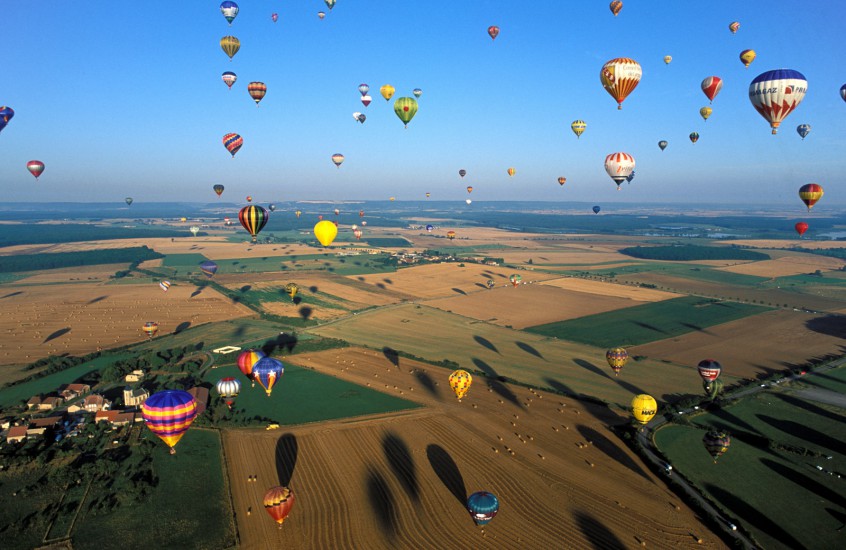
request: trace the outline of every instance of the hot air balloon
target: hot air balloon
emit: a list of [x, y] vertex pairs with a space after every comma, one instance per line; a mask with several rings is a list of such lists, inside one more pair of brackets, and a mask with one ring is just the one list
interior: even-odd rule
[[249, 194], [248, 196], [245, 197], [247, 198], [245, 198], [248, 203], [251, 203], [252, 202], [252, 198]]
[[299, 289], [298, 285], [295, 283], [289, 283], [285, 285], [284, 289], [286, 293], [287, 294], [291, 297], [292, 301], [293, 301]]
[[508, 168], [507, 172], [510, 177], [512, 177], [514, 176], [516, 172], [515, 168], [511, 167], [509, 168]]
[[446, 235], [449, 240], [454, 240], [456, 235], [456, 232], [453, 230], [449, 230]]
[[609, 365], [615, 373], [616, 377], [628, 361], [629, 356], [625, 348], [617, 347], [607, 350], [606, 355], [606, 359]]
[[278, 14], [276, 13], [272, 13], [271, 16], [272, 21], [275, 23], [278, 21]]
[[359, 93], [363, 96], [368, 94], [370, 88], [368, 84], [364, 83], [363, 83], [358, 86]]
[[600, 206], [593, 206], [592, 209], [595, 214], [597, 214], [599, 213], [601, 209]]
[[364, 95], [361, 97], [361, 101], [366, 108], [370, 103], [371, 103], [372, 99], [370, 95]]
[[213, 186], [213, 191], [219, 196], [221, 196], [225, 188], [222, 184], [217, 184]]
[[654, 417], [657, 412], [657, 403], [652, 396], [645, 394], [641, 394], [634, 397], [631, 403], [631, 407], [632, 413], [635, 419], [642, 424], [646, 424]]
[[8, 123], [14, 116], [14, 111], [12, 108], [5, 106], [0, 106], [0, 132], [4, 129]]
[[488, 33], [492, 40], [496, 39], [500, 31], [499, 27], [497, 26], [489, 26], [487, 30]]
[[515, 287], [519, 286], [522, 281], [522, 276], [518, 274], [512, 274], [509, 278], [510, 283]]
[[44, 172], [45, 166], [43, 162], [36, 160], [32, 160], [27, 163], [26, 167], [29, 172], [38, 180], [39, 176]]
[[334, 208], [334, 212], [335, 216], [338, 216], [340, 214], [340, 210], [336, 208], [335, 210]]
[[422, 89], [418, 88], [415, 88], [412, 92], [412, 94], [416, 97], [414, 98], [419, 98], [422, 94], [423, 93]]
[[200, 230], [200, 227], [195, 225], [194, 225], [189, 228], [189, 231], [196, 237]]
[[366, 220], [361, 222], [362, 224], [362, 226], [366, 226], [367, 225], [367, 221]]
[[465, 199], [466, 204], [469, 205], [473, 202], [472, 201], [471, 199]]
[[818, 201], [823, 196], [824, 192], [822, 187], [815, 183], [809, 183], [801, 187], [799, 191], [799, 197], [806, 205], [809, 211]]
[[699, 134], [696, 132], [691, 132], [691, 134], [689, 136], [690, 141], [695, 144], [698, 140], [699, 138]]
[[220, 41], [220, 45], [223, 50], [229, 57], [231, 61], [235, 54], [239, 51], [240, 47], [240, 42], [238, 38], [233, 36], [224, 36]]
[[586, 124], [583, 120], [579, 119], [572, 122], [571, 125], [571, 129], [578, 139], [583, 132], [584, 132], [586, 128]]
[[358, 112], [353, 112], [352, 115], [355, 121], [359, 121], [359, 117], [362, 116], [362, 113]]
[[325, 3], [330, 10], [332, 10], [332, 9], [336, 3], [336, 0], [324, 0]]
[[277, 486], [269, 489], [265, 494], [263, 500], [264, 507], [268, 513], [277, 523], [280, 528], [293, 507], [295, 500], [293, 491], [287, 487]]
[[231, 27], [231, 22], [235, 19], [238, 13], [239, 9], [238, 5], [234, 1], [226, 0], [220, 4], [220, 10], [223, 15]]
[[131, 205], [133, 202], [133, 198], [131, 197], [127, 197], [126, 196], [125, 201], [127, 205]]
[[701, 117], [706, 121], [711, 115], [713, 111], [712, 107], [706, 106], [702, 107], [699, 111]]
[[231, 225], [231, 221], [229, 217], [224, 217], [224, 222], [226, 226], [227, 226]]
[[431, 233], [434, 229], [434, 226], [430, 224], [427, 224], [425, 228], [427, 232]]
[[808, 84], [804, 76], [797, 71], [789, 69], [779, 69], [762, 73], [753, 80], [749, 88], [749, 96], [754, 108], [770, 123], [774, 136], [784, 118], [792, 112], [804, 98]]
[[491, 521], [497, 515], [499, 504], [497, 497], [491, 493], [486, 491], [478, 491], [470, 495], [467, 500], [467, 509], [474, 521], [478, 525], [484, 525]]
[[179, 219], [181, 220], [179, 221], [183, 222], [187, 221], [187, 218], [185, 217], [183, 217]]
[[216, 384], [216, 390], [224, 400], [230, 410], [231, 409], [235, 399], [238, 395], [240, 393], [241, 385], [240, 381], [233, 377], [226, 377], [219, 380]]
[[722, 88], [723, 83], [721, 78], [717, 76], [708, 76], [701, 83], [701, 89], [708, 99], [712, 102]]
[[618, 152], [607, 155], [605, 162], [605, 170], [611, 178], [617, 185], [617, 189], [620, 190], [620, 185], [631, 173], [635, 167], [635, 159], [629, 154], [622, 152]]
[[218, 266], [215, 262], [210, 260], [206, 260], [200, 264], [201, 272], [209, 278], [212, 278], [217, 271], [218, 270]]
[[261, 385], [265, 389], [267, 396], [271, 395], [272, 389], [284, 372], [284, 367], [280, 360], [269, 357], [263, 357], [256, 362], [253, 367], [252, 372], [253, 379]]
[[319, 11], [317, 15], [318, 15], [319, 19], [323, 20], [325, 17], [325, 12], [321, 11]]
[[672, 56], [668, 55], [665, 55], [663, 59], [665, 63], [665, 64], [669, 65], [670, 64], [672, 60]]
[[[840, 89], [840, 93], [841, 97], [845, 102], [846, 100], [846, 84], [843, 84]], [[3, 107], [1, 108], [0, 109], [0, 124], [2, 124], [3, 123], [2, 118], [2, 111], [7, 108]], [[1, 131], [3, 126], [0, 126]]]
[[236, 363], [240, 371], [249, 379], [253, 378], [252, 372], [254, 367], [257, 362], [266, 356], [263, 352], [259, 350], [248, 349], [243, 351], [238, 355]]
[[337, 235], [338, 229], [336, 225], [330, 221], [323, 220], [325, 221], [320, 221], [315, 225], [313, 230], [316, 237], [322, 246], [327, 247], [333, 242]]
[[155, 393], [147, 398], [142, 405], [142, 414], [147, 428], [165, 442], [170, 448], [170, 453], [175, 454], [175, 446], [187, 431], [197, 415], [197, 405], [195, 399], [190, 393], [180, 390], [166, 390]]
[[449, 384], [459, 401], [465, 396], [472, 383], [472, 376], [467, 371], [459, 369], [452, 372], [448, 379]]
[[267, 223], [268, 219], [268, 214], [266, 210], [260, 206], [250, 205], [242, 208], [239, 213], [239, 220], [242, 226], [251, 234], [253, 244], [257, 241], [257, 235]]
[[637, 62], [629, 58], [615, 58], [605, 63], [601, 69], [600, 74], [601, 83], [606, 90], [618, 103], [618, 110], [622, 108], [622, 103], [631, 92], [637, 87], [642, 75], [642, 68]]
[[462, 178], [466, 176], [467, 171], [463, 169], [460, 169], [458, 172], [460, 177]]
[[405, 127], [407, 128], [407, 124], [413, 119], [418, 109], [417, 101], [413, 98], [409, 97], [400, 97], [395, 101], [394, 110], [398, 118], [403, 122]]
[[262, 82], [255, 81], [249, 83], [247, 89], [249, 94], [255, 102], [257, 106], [266, 94], [267, 90], [267, 86]]
[[235, 154], [239, 151], [243, 144], [243, 138], [239, 134], [233, 133], [229, 133], [224, 135], [222, 140], [225, 147], [228, 150], [234, 159]]
[[740, 27], [740, 23], [736, 21], [730, 23], [728, 27], [732, 34], [735, 34]]
[[332, 155], [331, 159], [334, 164], [339, 168], [344, 161], [345, 159], [344, 155], [339, 153], [337, 153]]
[[431, 194], [428, 192], [426, 192], [425, 195], [427, 199], [429, 198]]
[[357, 118], [358, 122], [362, 124], [366, 121], [366, 115], [362, 114], [359, 114]]
[[697, 368], [698, 373], [703, 381], [710, 382], [715, 380], [720, 376], [722, 368], [718, 361], [711, 359], [704, 359], [698, 363]]
[[559, 185], [563, 186], [566, 182], [566, 177], [559, 177], [558, 180]]
[[295, 215], [298, 219], [301, 216], [302, 212], [301, 210], [297, 210], [295, 211]]
[[666, 140], [662, 140], [658, 142], [658, 145], [659, 147], [662, 151], [667, 147], [668, 143]]
[[170, 288], [171, 284], [169, 281], [164, 280], [159, 283], [159, 285], [162, 290], [166, 292]]
[[397, 199], [393, 196], [391, 196], [390, 198], [389, 196], [389, 201], [393, 202]]
[[274, 204], [270, 204], [269, 203], [268, 208], [271, 212], [274, 212], [276, 209], [276, 205]]
[[144, 322], [146, 323], [142, 326], [142, 330], [147, 334], [150, 339], [157, 333], [158, 329], [158, 323], [150, 321], [151, 322]]
[[808, 124], [800, 124], [797, 128], [797, 132], [801, 137], [804, 140], [805, 137], [809, 134], [811, 130], [811, 126]]
[[753, 49], [748, 49], [742, 51], [739, 56], [740, 60], [747, 69], [752, 62], [753, 62], [756, 57], [756, 53]]
[[609, 8], [615, 17], [616, 17], [621, 10], [623, 6], [623, 2], [619, 0], [615, 0], [610, 3]]
[[384, 84], [380, 89], [380, 93], [385, 100], [389, 101], [395, 92], [395, 88], [389, 84]]
[[485, 284], [486, 284], [487, 288], [490, 289], [494, 288], [495, 285], [495, 281], [491, 279], [488, 279]]
[[797, 222], [795, 225], [795, 230], [799, 235], [800, 237], [804, 235], [804, 234], [807, 230], [809, 226], [806, 222]]
[[704, 435], [702, 441], [707, 451], [712, 457], [716, 465], [717, 459], [721, 457], [728, 449], [731, 443], [731, 439], [728, 433], [722, 430], [711, 430]]
[[471, 186], [469, 186], [466, 188], [468, 193], [472, 193], [473, 189], [473, 187]]
[[230, 89], [237, 79], [237, 76], [234, 72], [228, 71], [223, 72], [221, 77], [223, 81], [228, 87]]
[[353, 232], [353, 234], [357, 240], [360, 240], [363, 234], [362, 230], [360, 229], [354, 229]]

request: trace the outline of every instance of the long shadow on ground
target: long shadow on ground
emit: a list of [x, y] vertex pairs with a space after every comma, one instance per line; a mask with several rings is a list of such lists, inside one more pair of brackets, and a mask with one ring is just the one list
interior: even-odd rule
[[392, 538], [396, 535], [397, 527], [397, 513], [395, 507], [395, 500], [383, 475], [374, 469], [373, 466], [369, 466], [366, 478], [366, 482], [368, 498], [371, 506], [375, 512], [382, 530], [386, 535]]
[[444, 485], [459, 502], [462, 507], [466, 506], [467, 500], [467, 494], [464, 480], [458, 467], [448, 452], [440, 446], [436, 444], [431, 444], [426, 447], [426, 452], [429, 463], [435, 473]]
[[404, 440], [394, 433], [390, 432], [384, 435], [382, 442], [383, 451], [391, 469], [407, 493], [415, 502], [419, 501], [419, 486], [416, 471], [416, 466], [410, 451]]
[[281, 486], [288, 487], [290, 483], [296, 465], [298, 454], [298, 443], [296, 437], [290, 433], [286, 433], [281, 436], [277, 442], [275, 455], [277, 474]]
[[584, 438], [592, 442], [594, 447], [598, 449], [609, 457], [651, 482], [654, 482], [643, 469], [615, 443], [594, 429], [584, 425], [577, 425], [577, 429]]
[[575, 518], [579, 528], [591, 544], [591, 546], [597, 550], [620, 549], [628, 547], [600, 521], [591, 515], [581, 512], [575, 512]]

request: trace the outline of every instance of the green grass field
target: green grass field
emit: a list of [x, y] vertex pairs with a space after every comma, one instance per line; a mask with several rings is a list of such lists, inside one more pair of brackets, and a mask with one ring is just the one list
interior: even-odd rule
[[833, 370], [829, 370], [809, 376], [804, 377], [801, 381], [802, 386], [823, 388], [841, 393], [846, 393], [846, 368], [841, 367]]
[[384, 248], [389, 248], [394, 247], [398, 248], [407, 247], [411, 245], [409, 241], [403, 238], [397, 237], [387, 237], [375, 238], [377, 237], [369, 238], [365, 237], [364, 239], [370, 246]]
[[[287, 364], [282, 356], [285, 372], [274, 388], [268, 397], [259, 383], [252, 387], [250, 383], [234, 365], [209, 370], [203, 379], [213, 385], [220, 379], [227, 376], [238, 377], [243, 387], [233, 406], [235, 410], [244, 409], [247, 416], [258, 416], [270, 419], [282, 425], [291, 425], [389, 412], [417, 408], [419, 404], [352, 383], [309, 369]], [[210, 393], [212, 401], [220, 398], [213, 389]]]
[[716, 302], [696, 297], [682, 297], [584, 317], [576, 319], [525, 328], [529, 332], [604, 348], [619, 345], [633, 346], [672, 337], [764, 312], [769, 308], [730, 302]]
[[37, 467], [30, 464], [26, 467], [0, 472], [0, 538], [4, 550], [29, 550], [39, 546], [47, 529], [50, 515], [42, 512], [49, 507], [59, 502], [62, 497], [63, 485], [38, 482], [46, 473], [46, 467]]
[[200, 264], [208, 259], [203, 254], [195, 253], [188, 253], [184, 254], [170, 254], [166, 255], [161, 264], [166, 267], [177, 267], [186, 266], [195, 267], [198, 271]]
[[74, 530], [72, 541], [74, 548], [97, 550], [137, 548], [180, 548], [219, 549], [232, 547], [236, 544], [233, 514], [222, 470], [222, 455], [219, 431], [190, 428], [177, 445], [177, 455], [170, 455], [166, 446], [144, 428], [142, 436], [155, 439], [157, 446], [153, 453], [153, 468], [159, 480], [150, 498], [139, 504], [119, 508], [109, 513], [91, 514], [81, 513]]
[[842, 544], [841, 528], [846, 520], [846, 481], [826, 472], [846, 473], [846, 424], [842, 420], [842, 411], [826, 408], [810, 401], [800, 400], [788, 393], [767, 391], [720, 411], [695, 417], [694, 421], [699, 427], [714, 426], [727, 429], [732, 436], [731, 446], [715, 465], [702, 444], [703, 429], [673, 425], [660, 429], [655, 435], [656, 444], [679, 472], [692, 481], [732, 517], [749, 530], [764, 548], [835, 548]]

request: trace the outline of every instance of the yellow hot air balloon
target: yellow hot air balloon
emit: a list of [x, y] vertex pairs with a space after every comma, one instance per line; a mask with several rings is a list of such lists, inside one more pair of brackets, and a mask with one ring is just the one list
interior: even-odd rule
[[314, 227], [314, 233], [319, 242], [325, 247], [329, 246], [333, 242], [337, 235], [338, 231], [338, 228], [332, 221], [324, 220], [317, 223]]
[[747, 69], [752, 62], [753, 62], [756, 57], [756, 53], [753, 49], [748, 49], [741, 52], [739, 56], [740, 59]]
[[511, 167], [512, 168], [508, 168], [507, 172], [509, 176], [513, 177], [514, 176], [516, 172], [515, 168]]
[[472, 383], [472, 376], [467, 371], [459, 369], [453, 372], [448, 378], [449, 384], [459, 401], [465, 396]]
[[707, 120], [711, 115], [713, 110], [711, 107], [705, 106], [707, 107], [702, 107], [699, 112], [703, 119], [707, 121]]
[[666, 65], [670, 64], [672, 60], [672, 56], [668, 55], [665, 55], [663, 59]]
[[395, 93], [395, 88], [390, 84], [386, 84], [380, 88], [380, 92], [383, 98], [388, 102]]
[[634, 397], [631, 404], [632, 413], [635, 419], [642, 424], [646, 424], [654, 417], [657, 412], [657, 403], [652, 396], [645, 394], [641, 394]]
[[223, 50], [229, 57], [231, 61], [235, 54], [239, 51], [240, 47], [240, 42], [238, 38], [233, 36], [224, 36], [220, 41], [220, 45]]
[[605, 63], [601, 69], [600, 74], [601, 83], [606, 90], [618, 103], [618, 110], [622, 108], [622, 104], [625, 99], [636, 87], [641, 79], [642, 73], [642, 68], [635, 60], [628, 58], [615, 58]]
[[586, 128], [586, 124], [583, 120], [579, 119], [572, 122], [571, 125], [571, 129], [576, 135], [578, 139], [583, 132], [584, 132]]

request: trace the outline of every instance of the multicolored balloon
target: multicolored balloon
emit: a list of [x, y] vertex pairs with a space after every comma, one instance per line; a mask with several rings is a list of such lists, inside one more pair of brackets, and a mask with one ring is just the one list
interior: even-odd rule
[[701, 89], [708, 99], [712, 102], [722, 88], [723, 82], [721, 78], [717, 76], [708, 76], [701, 83]]
[[500, 32], [500, 28], [497, 26], [492, 25], [488, 27], [487, 31], [492, 40], [496, 39]]
[[510, 177], [513, 177], [516, 173], [516, 169], [512, 167], [508, 168], [507, 172]]
[[257, 362], [266, 356], [261, 350], [248, 349], [243, 351], [239, 354], [236, 362], [239, 369], [248, 379], [252, 380], [253, 376], [252, 371]]
[[45, 168], [45, 164], [38, 160], [32, 160], [27, 163], [26, 167], [29, 172], [38, 180], [39, 177], [43, 172]]
[[732, 34], [736, 34], [737, 31], [740, 27], [740, 23], [736, 21], [735, 21], [731, 23], [730, 23], [728, 27]]
[[362, 96], [367, 95], [370, 89], [369, 85], [365, 83], [361, 83], [358, 87], [359, 92]]
[[653, 418], [657, 412], [657, 403], [652, 396], [645, 394], [640, 394], [633, 398], [631, 405], [631, 410], [634, 418], [639, 422], [644, 425], [648, 423]]
[[668, 141], [664, 140], [662, 140], [658, 142], [659, 149], [660, 148], [663, 152], [668, 145]]
[[219, 380], [216, 384], [216, 390], [224, 400], [230, 410], [231, 410], [233, 404], [241, 389], [241, 385], [240, 381], [233, 377], [226, 377]]
[[370, 95], [365, 95], [361, 96], [361, 101], [364, 106], [366, 107], [371, 103], [372, 99]]
[[606, 90], [618, 103], [618, 110], [622, 109], [622, 103], [632, 91], [636, 88], [642, 77], [642, 68], [635, 60], [628, 58], [615, 58], [605, 63], [601, 69], [600, 74], [600, 79], [603, 86]]
[[315, 236], [322, 246], [327, 247], [333, 242], [337, 235], [338, 231], [338, 227], [332, 222], [327, 220], [323, 220], [318, 222], [314, 227], [313, 231]]
[[473, 189], [473, 187], [472, 186], [468, 186], [466, 189], [468, 193], [472, 193]]
[[518, 274], [512, 274], [509, 278], [510, 283], [515, 287], [519, 286], [521, 284], [522, 280], [522, 276]]
[[265, 494], [263, 498], [263, 504], [265, 509], [278, 525], [280, 529], [282, 524], [289, 514], [294, 504], [295, 500], [294, 494], [292, 490], [286, 487], [281, 486], [277, 486], [269, 489]]
[[325, 17], [325, 12], [321, 11], [320, 10], [317, 14], [319, 18], [319, 19], [323, 20]]
[[239, 220], [242, 226], [250, 233], [253, 243], [257, 242], [257, 235], [267, 223], [269, 215], [263, 207], [255, 205], [250, 205], [242, 208], [239, 213]]
[[325, 3], [329, 9], [331, 11], [335, 4], [336, 4], [336, 0], [324, 0]]
[[224, 135], [222, 141], [224, 145], [227, 150], [232, 156], [234, 159], [235, 154], [239, 151], [243, 144], [243, 138], [239, 134], [233, 133], [229, 133]]
[[698, 140], [700, 136], [699, 135], [697, 132], [692, 132], [689, 136], [690, 141], [695, 144]]
[[472, 383], [472, 376], [466, 370], [459, 369], [451, 373], [448, 379], [449, 384], [459, 401], [465, 396]]
[[559, 185], [562, 186], [567, 182], [566, 177], [561, 176], [563, 177], [559, 177], [557, 181], [558, 181]]
[[618, 152], [607, 155], [604, 164], [606, 172], [617, 185], [619, 191], [621, 183], [632, 173], [636, 166], [635, 159], [627, 153], [621, 152]]
[[248, 92], [251, 97], [255, 102], [257, 106], [266, 94], [267, 90], [267, 86], [262, 82], [255, 81], [249, 83], [247, 88]]
[[206, 260], [200, 264], [201, 272], [209, 278], [212, 278], [217, 271], [219, 266], [215, 262], [210, 260]]
[[478, 491], [469, 496], [467, 502], [467, 509], [474, 521], [478, 525], [484, 525], [490, 522], [496, 515], [498, 511], [499, 505], [497, 497], [491, 493], [486, 491]]
[[805, 96], [808, 84], [803, 74], [791, 69], [779, 69], [762, 73], [753, 80], [749, 88], [749, 98], [754, 108], [769, 122], [772, 129], [772, 134], [775, 135], [779, 126], [786, 116], [793, 112]]
[[272, 21], [275, 23], [278, 21], [278, 14], [276, 13], [272, 13], [271, 16]]
[[712, 457], [716, 465], [717, 459], [721, 457], [728, 449], [731, 443], [731, 438], [727, 432], [722, 430], [711, 430], [704, 435], [702, 441], [707, 451]]
[[811, 130], [811, 126], [808, 124], [800, 124], [797, 128], [797, 132], [801, 137], [804, 140], [805, 137], [809, 134]]
[[799, 197], [806, 205], [809, 211], [818, 201], [823, 196], [824, 192], [822, 187], [815, 183], [810, 183], [802, 186], [799, 190]]
[[220, 5], [220, 10], [230, 26], [237, 15], [239, 11], [238, 5], [234, 1], [228, 0], [224, 0]]
[[232, 86], [237, 80], [237, 75], [233, 72], [227, 71], [223, 73], [221, 77], [224, 82], [230, 90]]
[[720, 363], [713, 359], [704, 359], [698, 363], [697, 368], [698, 373], [703, 381], [711, 382], [715, 380], [720, 376], [722, 368]]
[[8, 123], [14, 116], [15, 112], [12, 108], [5, 106], [0, 106], [0, 132], [4, 129]]
[[160, 287], [163, 291], [167, 292], [171, 285], [170, 281], [164, 280], [158, 283]]
[[338, 153], [334, 154], [333, 154], [331, 158], [332, 162], [336, 165], [336, 167], [340, 168], [340, 165], [344, 162], [345, 158], [343, 154]]
[[146, 333], [148, 337], [152, 339], [158, 331], [159, 326], [157, 322], [144, 322], [146, 323], [142, 326], [142, 330]]
[[706, 121], [711, 115], [713, 111], [712, 107], [706, 106], [702, 107], [699, 111], [701, 117]]
[[227, 54], [231, 61], [235, 54], [239, 51], [240, 47], [240, 42], [238, 38], [233, 36], [224, 36], [220, 41], [220, 45], [223, 51]]
[[609, 8], [615, 17], [619, 14], [623, 6], [623, 2], [620, 0], [615, 0], [610, 3]]
[[572, 122], [571, 125], [571, 129], [578, 139], [586, 129], [586, 124], [583, 120], [579, 119]]
[[454, 240], [456, 236], [456, 232], [453, 230], [449, 230], [446, 235], [449, 240]]
[[363, 234], [362, 230], [360, 229], [354, 229], [353, 232], [353, 234], [357, 240], [360, 240]]
[[395, 88], [389, 84], [384, 84], [380, 89], [380, 93], [385, 100], [389, 101], [395, 92]]
[[252, 370], [253, 379], [261, 385], [265, 389], [267, 396], [270, 396], [273, 388], [284, 372], [284, 367], [280, 360], [269, 357], [265, 357], [256, 362]]
[[412, 120], [418, 110], [418, 104], [415, 98], [408, 97], [400, 97], [395, 101], [394, 110], [398, 118], [404, 123], [404, 127], [407, 128], [408, 123]]
[[412, 92], [416, 99], [417, 98], [421, 97], [422, 93], [423, 93], [422, 89], [418, 88], [415, 88]]
[[751, 49], [747, 49], [742, 51], [739, 56], [740, 61], [741, 61], [747, 69], [752, 62], [753, 62], [757, 55], [755, 51]]
[[431, 233], [434, 229], [434, 226], [430, 224], [427, 224], [425, 228], [427, 232]]
[[219, 196], [221, 196], [225, 188], [222, 184], [217, 184], [213, 186], [213, 191]]
[[194, 398], [190, 393], [180, 390], [165, 390], [155, 393], [147, 398], [142, 405], [142, 415], [147, 428], [156, 435], [170, 447], [170, 453], [175, 454], [175, 447], [180, 440], [188, 430], [197, 415], [197, 404]]
[[672, 61], [672, 56], [668, 55], [665, 55], [663, 59], [665, 63], [665, 64], [669, 65]]
[[621, 347], [618, 347], [607, 350], [606, 355], [606, 359], [609, 365], [615, 373], [616, 377], [628, 361], [629, 356], [626, 350]]

